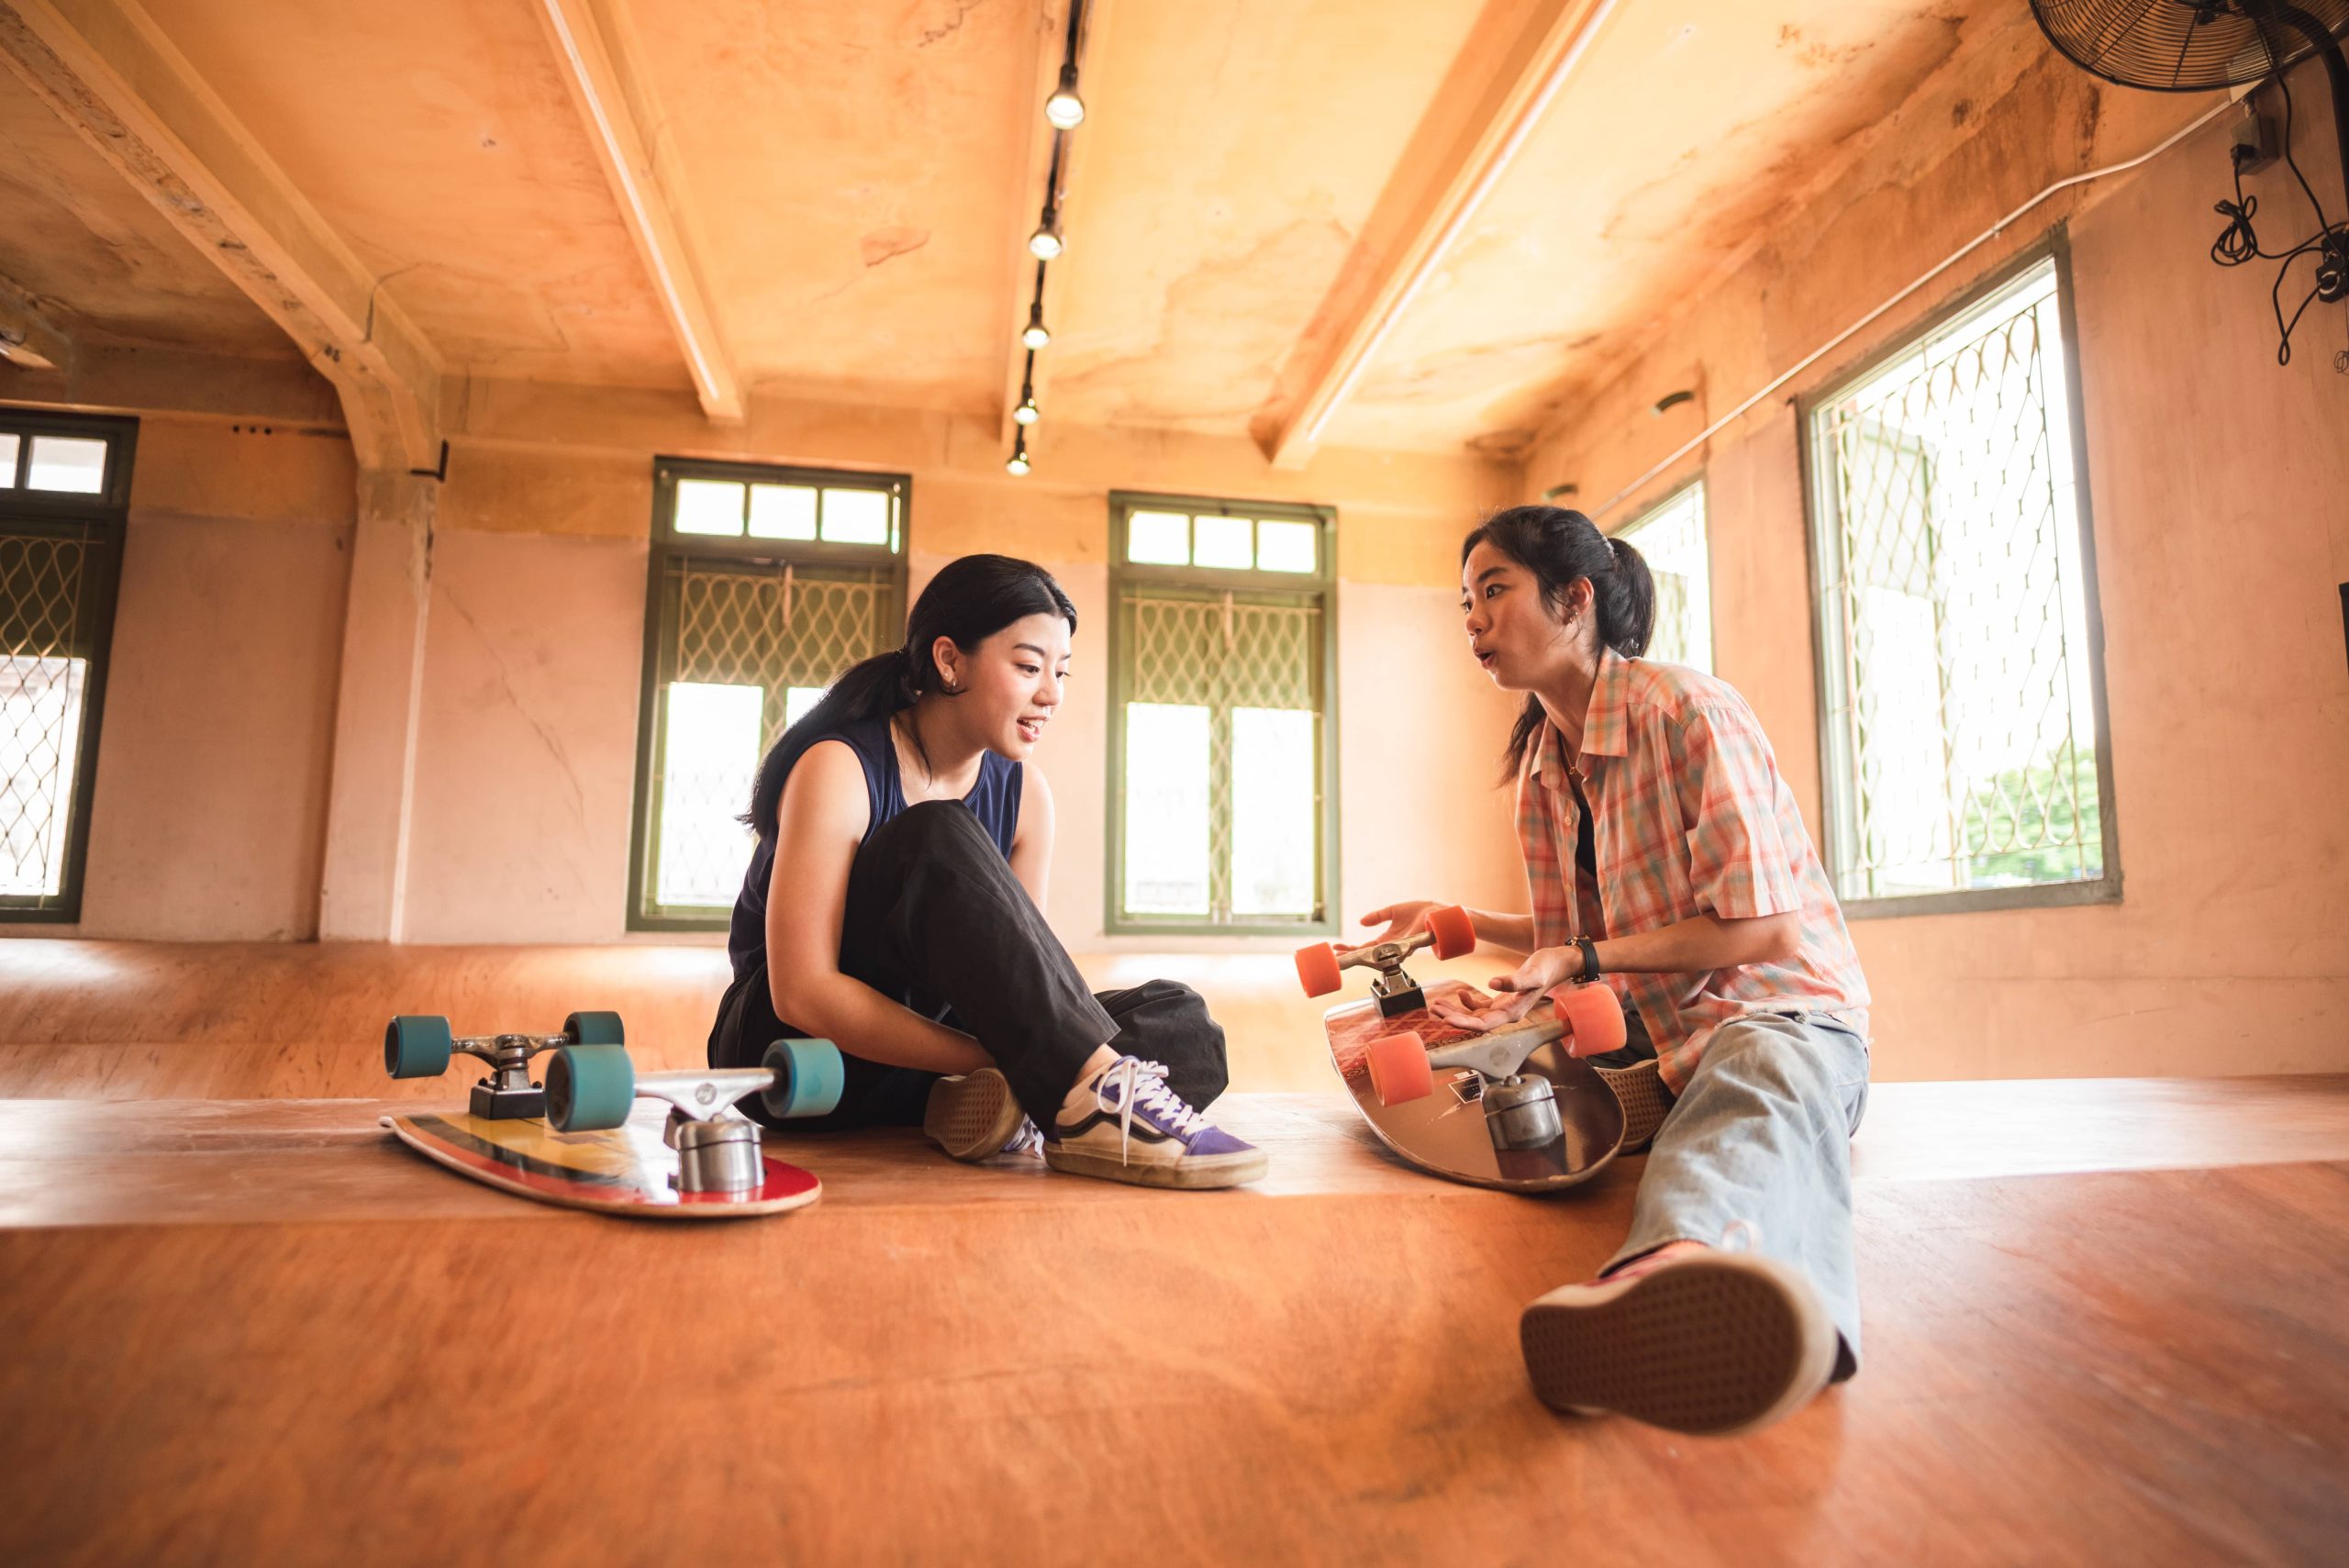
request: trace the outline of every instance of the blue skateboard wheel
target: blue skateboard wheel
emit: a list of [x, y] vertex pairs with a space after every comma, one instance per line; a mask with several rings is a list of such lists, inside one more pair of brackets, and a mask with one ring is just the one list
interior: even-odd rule
[[397, 1016], [388, 1024], [384, 1039], [384, 1062], [387, 1073], [395, 1080], [437, 1076], [446, 1070], [452, 1051], [452, 1032], [447, 1018], [439, 1016]]
[[620, 1014], [611, 1011], [583, 1011], [571, 1014], [566, 1019], [562, 1032], [573, 1044], [597, 1046], [618, 1046], [626, 1044]]
[[769, 1115], [778, 1120], [826, 1116], [838, 1106], [844, 1090], [844, 1064], [840, 1051], [829, 1040], [790, 1039], [776, 1040], [768, 1047], [762, 1064], [775, 1073], [776, 1083], [761, 1092], [762, 1104]]
[[617, 1129], [627, 1120], [636, 1094], [632, 1062], [624, 1048], [618, 1045], [599, 1044], [557, 1048], [550, 1060], [545, 1083], [548, 1119], [559, 1131], [585, 1132]]

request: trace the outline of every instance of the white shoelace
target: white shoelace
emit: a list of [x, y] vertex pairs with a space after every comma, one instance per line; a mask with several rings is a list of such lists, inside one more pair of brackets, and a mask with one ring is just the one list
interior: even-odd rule
[[[1185, 1140], [1208, 1125], [1206, 1118], [1185, 1103], [1165, 1084], [1166, 1065], [1126, 1055], [1104, 1069], [1095, 1086], [1097, 1107], [1119, 1113], [1121, 1133], [1120, 1160], [1126, 1161], [1130, 1148], [1131, 1121], [1138, 1103], [1158, 1115], [1175, 1137]], [[1114, 1103], [1108, 1091], [1114, 1084], [1124, 1091]]]

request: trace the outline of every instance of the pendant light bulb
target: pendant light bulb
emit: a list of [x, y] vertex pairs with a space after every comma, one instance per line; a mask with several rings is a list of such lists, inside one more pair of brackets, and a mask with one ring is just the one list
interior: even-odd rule
[[1064, 249], [1064, 242], [1059, 228], [1057, 207], [1048, 206], [1043, 211], [1041, 223], [1030, 238], [1029, 250], [1035, 258], [1043, 261], [1050, 261], [1061, 255]]
[[1030, 315], [1020, 337], [1022, 344], [1029, 350], [1041, 350], [1049, 345], [1051, 335], [1044, 323], [1040, 301], [1031, 306]]
[[1023, 390], [1023, 400], [1015, 408], [1012, 415], [1014, 421], [1021, 427], [1033, 426], [1041, 418], [1041, 411], [1031, 393]]
[[1023, 434], [1006, 465], [1007, 473], [1015, 477], [1026, 476], [1030, 471], [1030, 464]]
[[1061, 70], [1057, 88], [1048, 98], [1044, 106], [1045, 118], [1054, 128], [1064, 131], [1074, 129], [1082, 123], [1085, 116], [1085, 106], [1077, 93], [1077, 72], [1074, 63], [1064, 63]]

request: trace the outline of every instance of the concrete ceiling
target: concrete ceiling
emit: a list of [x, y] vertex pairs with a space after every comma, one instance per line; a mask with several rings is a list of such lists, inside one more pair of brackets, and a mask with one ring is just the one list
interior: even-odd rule
[[[685, 341], [701, 296], [714, 379], [848, 403], [995, 414], [1029, 277], [1017, 246], [1039, 206], [1036, 72], [1055, 54], [1063, 0], [737, 0], [655, 8], [644, 0], [145, 0], [144, 13], [198, 82], [413, 324], [448, 374], [694, 390]], [[1541, 0], [1098, 0], [1065, 256], [1052, 270], [1048, 419], [1265, 436], [1313, 347], [1355, 322], [1349, 285], [1396, 250], [1404, 198], [1546, 10]], [[1349, 446], [1513, 454], [1746, 243], [1761, 220], [1833, 176], [1838, 144], [1883, 116], [1957, 46], [1955, 0], [1624, 0], [1595, 32], [1557, 93], [1335, 403], [1319, 439]], [[284, 341], [266, 317], [39, 101], [0, 93], [0, 276], [112, 337], [253, 354]], [[632, 210], [555, 44], [563, 16], [599, 33], [628, 91], [620, 138], [640, 140], [652, 226]]]

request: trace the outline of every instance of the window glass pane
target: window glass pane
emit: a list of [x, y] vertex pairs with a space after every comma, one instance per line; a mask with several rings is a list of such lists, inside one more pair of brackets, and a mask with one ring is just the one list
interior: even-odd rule
[[825, 688], [818, 687], [794, 686], [786, 690], [785, 725], [786, 728], [796, 724], [810, 711], [821, 698]]
[[739, 482], [685, 478], [677, 483], [674, 531], [682, 534], [739, 537], [743, 531], [744, 485]]
[[2102, 874], [2102, 823], [2067, 376], [2052, 262], [1903, 351], [1814, 417], [1812, 437], [1834, 523], [1820, 537], [1838, 589], [1820, 607], [1826, 626], [1838, 887], [1849, 897], [1869, 897], [2098, 880]]
[[35, 436], [32, 440], [27, 488], [59, 492], [103, 494], [107, 442], [99, 439]]
[[1250, 519], [1202, 515], [1194, 518], [1194, 565], [1239, 570], [1249, 570], [1253, 563], [1252, 525]]
[[20, 438], [15, 433], [0, 433], [0, 488], [14, 488]]
[[1236, 915], [1311, 916], [1315, 911], [1316, 824], [1315, 714], [1307, 711], [1237, 708], [1232, 711], [1232, 908]]
[[658, 842], [658, 903], [673, 906], [727, 906], [737, 897], [752, 844], [751, 833], [736, 818], [745, 808], [760, 756], [761, 719], [765, 695], [761, 687], [679, 682], [669, 684]]
[[1136, 703], [1127, 705], [1127, 739], [1124, 776], [1127, 796], [1123, 898], [1127, 912], [1204, 916], [1208, 912], [1209, 714], [1208, 707]]
[[827, 542], [881, 545], [889, 544], [889, 518], [891, 497], [884, 491], [829, 487], [823, 491], [821, 538]]
[[0, 895], [54, 896], [61, 894], [73, 797], [86, 660], [24, 654], [0, 658]]
[[1190, 562], [1189, 517], [1177, 513], [1135, 511], [1130, 518], [1129, 560], [1138, 563], [1183, 565]]
[[1695, 484], [1620, 532], [1619, 536], [1640, 550], [1650, 570], [1656, 591], [1656, 619], [1646, 657], [1713, 672], [1710, 629], [1709, 588], [1703, 486]]
[[759, 484], [751, 486], [749, 532], [751, 537], [807, 540], [817, 539], [817, 492], [813, 487]]
[[1257, 566], [1259, 570], [1310, 573], [1318, 570], [1318, 527], [1310, 523], [1287, 521], [1260, 520], [1257, 525]]

